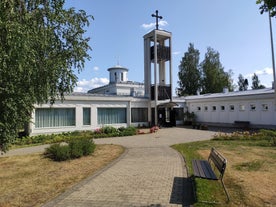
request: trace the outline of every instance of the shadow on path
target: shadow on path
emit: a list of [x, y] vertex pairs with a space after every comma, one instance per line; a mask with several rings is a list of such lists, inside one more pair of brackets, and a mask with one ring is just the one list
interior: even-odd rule
[[182, 204], [183, 207], [187, 207], [193, 204], [194, 204], [195, 201], [193, 191], [193, 185], [192, 180], [189, 176], [189, 178], [179, 177], [174, 177], [173, 185], [170, 200], [171, 205], [172, 204]]

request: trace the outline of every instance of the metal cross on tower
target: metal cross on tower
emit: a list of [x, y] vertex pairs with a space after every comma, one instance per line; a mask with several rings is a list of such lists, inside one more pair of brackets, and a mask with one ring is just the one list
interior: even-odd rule
[[158, 30], [158, 25], [159, 27], [158, 22], [158, 18], [162, 19], [163, 17], [162, 16], [158, 16], [158, 10], [156, 10], [155, 14], [151, 14], [153, 15], [151, 16], [156, 18], [156, 30]]

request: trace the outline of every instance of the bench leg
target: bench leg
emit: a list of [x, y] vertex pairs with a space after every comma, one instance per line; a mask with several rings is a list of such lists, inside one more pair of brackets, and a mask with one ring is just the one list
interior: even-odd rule
[[221, 182], [227, 197], [227, 204], [230, 200], [229, 195], [226, 188], [222, 179], [221, 178]]
[[195, 177], [193, 174], [191, 177], [193, 192], [193, 196], [194, 196], [193, 200], [197, 202], [196, 187], [195, 189], [196, 185], [195, 181]]

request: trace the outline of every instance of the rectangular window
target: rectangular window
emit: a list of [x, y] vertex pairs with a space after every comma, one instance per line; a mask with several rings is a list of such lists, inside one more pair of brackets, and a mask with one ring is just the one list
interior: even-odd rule
[[241, 111], [245, 111], [245, 105], [239, 105], [239, 110]]
[[221, 107], [221, 111], [225, 111], [225, 106], [222, 105]]
[[39, 108], [35, 109], [35, 127], [38, 128], [56, 127], [71, 126], [75, 126], [75, 108]]
[[208, 106], [204, 106], [204, 111], [208, 111]]
[[198, 111], [201, 111], [201, 107], [199, 105], [197, 108]]
[[91, 108], [83, 108], [83, 125], [91, 125]]
[[113, 124], [122, 123], [126, 123], [126, 108], [98, 108], [97, 112], [98, 118], [98, 124]]
[[234, 111], [235, 109], [234, 105], [230, 105], [229, 108], [230, 111]]
[[267, 111], [268, 109], [268, 104], [262, 104], [262, 109], [263, 111]]
[[256, 111], [256, 105], [254, 104], [250, 104], [250, 111]]
[[212, 106], [212, 110], [215, 111], [216, 111], [216, 106]]
[[148, 109], [146, 108], [132, 108], [131, 111], [131, 122], [148, 122]]

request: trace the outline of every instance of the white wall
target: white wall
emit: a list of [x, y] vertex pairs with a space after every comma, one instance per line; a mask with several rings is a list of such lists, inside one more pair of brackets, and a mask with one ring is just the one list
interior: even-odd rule
[[[264, 125], [271, 126], [276, 126], [276, 108], [274, 104], [274, 99], [273, 95], [269, 96], [256, 96], [252, 95], [249, 97], [242, 97], [236, 98], [230, 97], [207, 99], [200, 99], [186, 100], [189, 112], [193, 112], [196, 114], [198, 122], [215, 123], [221, 123], [232, 124], [236, 121], [249, 121], [253, 125], [260, 126]], [[225, 110], [221, 110], [221, 106], [225, 106]], [[234, 110], [230, 110], [230, 106], [234, 106]], [[255, 106], [255, 110], [252, 109], [252, 106]], [[204, 110], [206, 106], [209, 110]], [[216, 110], [213, 110], [213, 107], [216, 107]]]
[[[102, 125], [98, 125], [97, 120], [97, 108], [101, 107], [108, 108], [126, 108], [127, 114], [126, 120], [127, 119], [126, 123], [112, 124], [112, 126], [117, 128], [122, 127], [126, 127], [132, 125], [136, 126], [141, 125], [146, 125], [149, 123], [131, 123], [131, 108], [138, 107], [142, 107], [147, 108], [147, 101], [144, 99], [135, 99], [131, 97], [125, 98], [125, 100], [119, 100], [119, 98], [109, 97], [110, 98], [105, 97], [106, 100], [89, 100], [89, 96], [86, 100], [81, 100], [82, 98], [74, 97], [77, 100], [65, 100], [62, 104], [61, 102], [57, 102], [53, 105], [48, 104], [36, 105], [35, 108], [75, 108], [75, 114], [76, 122], [75, 126], [56, 127], [40, 128], [35, 128], [35, 112], [33, 112], [32, 120], [30, 124], [30, 135], [43, 134], [59, 133], [63, 132], [80, 130], [94, 130], [102, 127]], [[91, 125], [87, 126], [88, 125], [83, 125], [83, 108], [91, 108]]]

